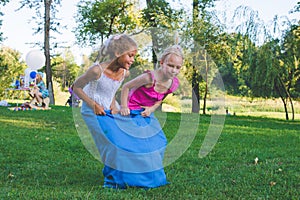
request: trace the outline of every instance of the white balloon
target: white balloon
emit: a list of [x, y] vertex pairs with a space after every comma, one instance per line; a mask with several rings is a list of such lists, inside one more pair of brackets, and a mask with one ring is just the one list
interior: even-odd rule
[[27, 53], [26, 58], [26, 63], [29, 67], [29, 68], [33, 70], [37, 70], [41, 68], [45, 65], [45, 57], [43, 53], [39, 50], [31, 50], [31, 51]]

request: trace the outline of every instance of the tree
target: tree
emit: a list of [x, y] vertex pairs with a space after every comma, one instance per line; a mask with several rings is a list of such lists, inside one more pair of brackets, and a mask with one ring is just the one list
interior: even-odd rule
[[5, 93], [5, 89], [10, 87], [10, 83], [11, 85], [14, 80], [21, 78], [19, 76], [24, 73], [26, 66], [24, 62], [20, 63], [19, 60], [21, 59], [21, 55], [20, 52], [14, 50], [8, 47], [2, 47], [0, 50], [0, 96], [3, 96]]
[[78, 75], [81, 67], [76, 64], [75, 59], [70, 49], [71, 48], [66, 48], [62, 54], [63, 55], [55, 56], [52, 60], [51, 64], [52, 66], [53, 76], [56, 81], [61, 84], [61, 88], [63, 91], [66, 87], [70, 87], [73, 82], [74, 82]]
[[298, 61], [296, 61], [294, 56], [288, 58], [288, 53], [281, 53], [283, 52], [279, 43], [279, 40], [273, 40], [268, 42], [261, 46], [256, 53], [252, 55], [252, 61], [249, 69], [252, 75], [250, 81], [251, 85], [252, 95], [256, 97], [278, 97], [282, 100], [285, 112], [286, 120], [289, 120], [288, 109], [288, 104], [290, 104], [292, 112], [292, 120], [294, 120], [294, 111], [291, 93], [291, 88], [294, 88], [297, 81], [299, 80], [300, 74], [298, 67], [299, 67]]
[[283, 38], [283, 42], [281, 46], [282, 60], [281, 65], [283, 65], [287, 68], [289, 69], [288, 74], [290, 76], [288, 84], [291, 91], [291, 96], [295, 98], [300, 97], [300, 76], [300, 71], [299, 67], [300, 57], [300, 20], [297, 25], [292, 25], [289, 30], [286, 31]]
[[[202, 0], [204, 1], [197, 0], [193, 0], [192, 14], [192, 18], [191, 22], [187, 24], [187, 31], [186, 37], [188, 45], [192, 46], [192, 61], [191, 65], [192, 73], [186, 72], [186, 75], [191, 79], [192, 87], [192, 113], [199, 113], [200, 109], [200, 86], [203, 79], [203, 75], [207, 78], [206, 74], [200, 75], [200, 65], [197, 66], [198, 60], [203, 58], [206, 59], [206, 56], [202, 57], [201, 53], [207, 52], [203, 51], [207, 47], [209, 43], [214, 43], [216, 34], [219, 28], [211, 23], [212, 18], [211, 13], [206, 10], [213, 6], [214, 0]], [[205, 103], [208, 90], [207, 83], [208, 79], [205, 80], [204, 97], [204, 101]], [[204, 102], [203, 112], [205, 115], [206, 105]], [[191, 45], [190, 40], [191, 37], [193, 41]], [[203, 66], [208, 66], [207, 63]]]
[[[9, 0], [0, 0], [0, 7], [7, 5], [6, 4], [7, 2], [8, 4]], [[3, 41], [3, 35], [2, 37], [3, 33], [1, 31], [0, 34], [0, 42]], [[2, 25], [2, 21], [0, 18], [0, 28]], [[4, 15], [3, 14], [0, 10], [0, 17]]]
[[[272, 29], [268, 29], [257, 16], [257, 13], [247, 7], [236, 13], [239, 18], [247, 16], [250, 18], [239, 26], [238, 29], [245, 39], [243, 44], [246, 48], [242, 49], [242, 57], [239, 59], [242, 60], [242, 66], [246, 67], [243, 79], [247, 85], [250, 85], [251, 91], [251, 95], [255, 97], [280, 97], [283, 103], [287, 121], [289, 119], [288, 112], [288, 104], [291, 104], [292, 115], [292, 119], [294, 119], [294, 113], [293, 104], [291, 96], [291, 88], [294, 87], [295, 83], [298, 79], [297, 69], [299, 60], [298, 59], [299, 51], [295, 47], [297, 44], [297, 33], [295, 38], [289, 31], [281, 30], [284, 27], [293, 27], [291, 22], [288, 18], [275, 16], [273, 20]], [[283, 40], [284, 33], [286, 33], [285, 39]], [[260, 45], [262, 40], [263, 42], [261, 46], [255, 46]], [[254, 45], [252, 41], [257, 43]]]
[[156, 68], [157, 60], [157, 54], [162, 53], [163, 49], [170, 45], [175, 43], [174, 38], [174, 30], [179, 29], [179, 23], [182, 22], [181, 18], [183, 10], [182, 9], [178, 10], [172, 9], [170, 4], [164, 0], [147, 0], [147, 7], [142, 10], [142, 18], [141, 22], [145, 30], [146, 28], [150, 33], [152, 40], [152, 60], [154, 68]]
[[85, 1], [81, 0], [78, 4], [78, 12], [75, 18], [77, 23], [77, 26], [74, 32], [78, 43], [84, 46], [97, 44], [99, 42], [102, 44], [105, 38], [107, 38], [111, 35], [117, 33], [122, 33], [129, 30], [134, 30], [137, 25], [135, 15], [133, 11], [133, 4], [131, 1], [119, 0], [105, 0]]
[[286, 119], [288, 119], [287, 102], [288, 99], [287, 92], [281, 77], [284, 72], [280, 67], [279, 60], [280, 48], [278, 40], [273, 40], [267, 43], [266, 43], [259, 48], [258, 51], [252, 54], [252, 62], [250, 62], [250, 69], [252, 76], [250, 79], [252, 94], [255, 97], [279, 97], [283, 100], [284, 107], [286, 114]]
[[[287, 30], [284, 36], [282, 45], [281, 46], [281, 56], [279, 65], [284, 70], [280, 77], [281, 84], [285, 86], [286, 101], [289, 100], [291, 106], [292, 112], [292, 120], [294, 120], [294, 108], [292, 98], [296, 98], [300, 96], [300, 90], [299, 86], [300, 82], [300, 71], [299, 67], [300, 57], [300, 20], [298, 24], [299, 25], [292, 25], [290, 29], [291, 30]], [[286, 118], [288, 119], [288, 115]]]
[[[56, 7], [60, 4], [60, 0], [43, 0], [45, 1], [37, 0], [22, 0], [20, 9], [24, 7], [27, 7], [31, 9], [34, 8], [36, 12], [37, 16], [32, 18], [34, 19], [32, 20], [36, 20], [38, 26], [34, 29], [36, 34], [43, 32], [44, 34], [44, 41], [42, 45], [38, 42], [33, 45], [35, 45], [42, 46], [44, 51], [45, 56], [46, 80], [46, 84], [49, 91], [49, 95], [50, 101], [51, 104], [55, 104], [55, 103], [52, 78], [51, 59], [51, 55], [50, 50], [51, 52], [50, 41], [50, 31], [59, 32], [60, 23], [59, 21], [55, 16], [58, 11]], [[43, 8], [44, 8], [44, 12], [42, 15], [41, 10]], [[56, 44], [55, 43], [54, 47], [58, 45]]]

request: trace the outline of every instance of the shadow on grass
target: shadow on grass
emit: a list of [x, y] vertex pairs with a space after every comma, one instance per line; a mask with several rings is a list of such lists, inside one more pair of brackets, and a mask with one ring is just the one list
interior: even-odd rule
[[[86, 150], [75, 129], [71, 108], [67, 107], [53, 106], [51, 111], [14, 112], [4, 108], [0, 108], [0, 180], [1, 190], [0, 199], [175, 199], [284, 199], [294, 199], [300, 195], [298, 190], [299, 182], [299, 121], [288, 121], [275, 119], [239, 116], [230, 116], [226, 117], [224, 129], [214, 149], [205, 158], [199, 158], [198, 153], [210, 121], [210, 115], [201, 116], [196, 136], [192, 144], [181, 157], [165, 169], [170, 185], [163, 187], [146, 191], [134, 188], [122, 191], [107, 190], [102, 188], [103, 177], [102, 172], [103, 165]], [[180, 118], [178, 113], [167, 113], [167, 119], [164, 130], [169, 140], [173, 137], [173, 133], [177, 130]], [[257, 156], [258, 164], [253, 163]]]

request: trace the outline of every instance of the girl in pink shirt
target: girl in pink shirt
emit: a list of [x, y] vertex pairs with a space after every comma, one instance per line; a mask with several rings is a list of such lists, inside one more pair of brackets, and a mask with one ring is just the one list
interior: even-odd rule
[[163, 165], [164, 152], [167, 145], [167, 140], [158, 120], [153, 113], [161, 104], [164, 98], [169, 94], [175, 91], [179, 85], [179, 81], [177, 77], [183, 64], [183, 54], [180, 46], [175, 45], [165, 49], [159, 60], [159, 67], [155, 70], [146, 72], [123, 85], [121, 93], [121, 106], [120, 113], [124, 117], [115, 125], [119, 127], [114, 140], [130, 153], [130, 156], [123, 160], [124, 165], [130, 166], [132, 170], [129, 172], [112, 169], [110, 169], [109, 174], [116, 179], [123, 179], [123, 182], [131, 186], [135, 186], [147, 188], [159, 187], [168, 184]]
[[176, 77], [179, 73], [183, 63], [183, 55], [181, 49], [177, 44], [166, 49], [162, 55], [159, 61], [160, 67], [157, 69], [152, 71], [148, 71], [123, 85], [122, 89], [121, 98], [121, 107], [120, 111], [121, 115], [129, 115], [131, 110], [135, 110], [144, 109], [141, 113], [142, 116], [148, 116], [158, 108], [161, 104], [163, 99], [169, 94], [173, 92], [177, 89], [179, 85], [179, 81], [177, 77]]

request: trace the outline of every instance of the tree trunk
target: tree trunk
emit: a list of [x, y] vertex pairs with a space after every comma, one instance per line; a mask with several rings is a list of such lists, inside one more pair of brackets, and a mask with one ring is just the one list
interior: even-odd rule
[[200, 107], [200, 103], [199, 99], [200, 101], [199, 86], [199, 82], [198, 78], [197, 71], [195, 68], [195, 66], [193, 66], [193, 70], [192, 85], [192, 112], [195, 113], [199, 113]]
[[284, 89], [285, 92], [287, 96], [286, 105], [289, 99], [290, 102], [292, 111], [292, 120], [294, 120], [294, 108], [291, 96], [290, 95], [289, 88], [286, 88], [280, 76], [278, 76], [279, 80], [281, 84]]
[[289, 94], [289, 100], [291, 105], [292, 113], [292, 120], [296, 119], [295, 118], [294, 108], [293, 104], [292, 99]]
[[152, 28], [151, 30], [152, 46], [152, 56], [153, 68], [155, 69], [159, 68], [159, 65], [157, 65], [157, 56], [155, 52], [155, 48], [159, 47], [158, 46], [157, 41], [157, 37], [156, 39], [154, 31]]
[[44, 50], [46, 61], [45, 65], [46, 67], [46, 84], [49, 91], [50, 104], [55, 104], [55, 102], [53, 90], [52, 73], [50, 55], [50, 41], [49, 43], [50, 37], [50, 11], [52, 0], [44, 0], [45, 8], [45, 16], [44, 35]]
[[[157, 42], [155, 30], [156, 27], [154, 27], [149, 31], [151, 32], [152, 44], [152, 56], [153, 68], [156, 69], [157, 65], [156, 67], [157, 59], [157, 55], [155, 53], [155, 48], [158, 47]], [[152, 0], [146, 0], [147, 7], [150, 8], [151, 6]]]
[[205, 68], [205, 90], [203, 98], [203, 114], [206, 114], [206, 102], [208, 91], [208, 65], [207, 54], [204, 48], [203, 52], [204, 50], [204, 54]]
[[286, 116], [286, 120], [289, 120], [288, 112], [287, 107], [287, 103], [285, 102], [285, 98], [281, 92], [280, 93], [280, 89], [278, 85], [277, 86], [275, 82], [275, 89], [279, 95], [284, 105], [285, 115]]
[[[159, 39], [154, 36], [156, 36], [155, 29], [157, 27], [152, 27], [154, 28], [150, 29], [152, 41], [152, 57], [153, 69], [156, 69], [160, 66], [158, 65], [157, 64], [157, 56], [155, 52], [155, 48], [158, 47], [157, 43], [157, 39]], [[147, 6], [149, 8], [150, 8], [152, 1], [153, 0], [146, 0]], [[162, 104], [155, 110], [161, 111], [162, 109]]]
[[285, 114], [286, 116], [286, 120], [289, 120], [288, 111], [287, 107], [287, 103], [283, 97], [280, 99], [282, 99], [284, 106]]
[[[199, 75], [198, 74], [195, 66], [194, 65], [195, 62], [193, 62], [193, 69], [192, 82], [192, 112], [195, 113], [199, 113], [200, 109], [200, 98], [199, 85], [199, 81], [201, 80], [198, 80]], [[196, 23], [196, 19], [197, 19], [199, 14], [199, 10], [198, 6], [199, 4], [199, 0], [193, 0], [193, 23]], [[196, 49], [194, 47], [192, 51], [194, 51], [195, 53]], [[195, 38], [194, 41], [195, 42], [196, 42]], [[196, 46], [195, 44], [194, 46]], [[193, 59], [195, 59], [194, 57]]]
[[292, 120], [294, 120], [294, 114], [295, 116], [294, 109], [294, 108], [291, 96], [290, 95], [289, 89], [286, 89], [284, 84], [281, 78], [280, 77], [279, 75], [278, 78], [280, 82], [280, 83], [284, 89], [285, 94], [286, 92], [287, 99], [285, 103], [286, 113], [287, 116], [286, 117], [287, 121], [289, 119], [288, 115], [287, 106], [287, 102], [289, 101], [291, 105], [292, 113]]

